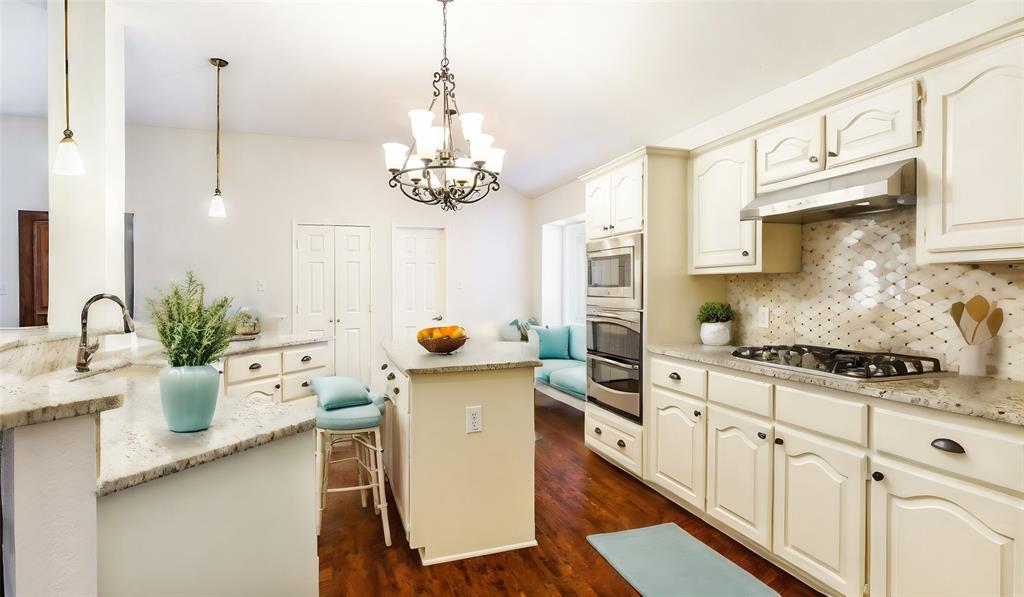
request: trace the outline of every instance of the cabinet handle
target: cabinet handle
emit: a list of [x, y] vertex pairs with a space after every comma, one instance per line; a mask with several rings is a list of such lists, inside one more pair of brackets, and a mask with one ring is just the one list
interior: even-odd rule
[[305, 381], [300, 385], [303, 387], [307, 387], [311, 384], [310, 383], [309, 381]]
[[623, 448], [627, 445], [625, 444], [624, 440], [621, 440], [621, 439], [616, 442], [618, 447]]
[[608, 229], [609, 227], [609, 229], [613, 229], [616, 227], [613, 225], [609, 225]]
[[595, 434], [600, 435], [602, 434], [602, 431], [600, 427], [595, 427], [594, 430]]
[[249, 370], [258, 370], [263, 366], [259, 363], [253, 363], [249, 366]]
[[749, 256], [749, 251], [745, 250], [743, 251], [742, 251], [741, 255], [745, 257], [748, 256]]
[[872, 473], [872, 478], [876, 481], [882, 481], [885, 477], [883, 473], [877, 471]]
[[602, 230], [606, 230], [605, 231], [609, 229], [609, 227], [607, 226], [602, 226]]
[[838, 157], [838, 153], [833, 151], [828, 151], [828, 157]]
[[676, 372], [671, 372], [668, 377], [672, 380], [677, 381], [681, 380], [681, 376]]
[[757, 434], [758, 438], [763, 439], [761, 440], [766, 439], [767, 435], [763, 432], [758, 432]]
[[393, 389], [393, 393], [394, 395], [398, 395], [399, 393], [399, 387], [398, 389], [397, 387]]
[[697, 410], [694, 410], [693, 413], [695, 417], [699, 417], [702, 415], [701, 411]]
[[305, 355], [301, 359], [300, 358], [301, 362], [306, 363], [312, 360], [312, 357], [309, 355]]
[[275, 389], [279, 389], [281, 388], [281, 384], [275, 384]]
[[811, 156], [810, 155], [809, 160], [811, 163], [817, 163], [819, 160], [820, 159], [816, 156]]
[[388, 367], [389, 366], [385, 363], [383, 364], [382, 364], [380, 368], [382, 371], [387, 369]]
[[953, 440], [945, 438], [938, 438], [931, 442], [932, 447], [951, 453], [964, 454], [965, 450], [960, 443]]
[[776, 438], [773, 442], [777, 445], [782, 445], [784, 444], [784, 440], [781, 438]]
[[389, 373], [386, 378], [389, 381], [391, 381], [395, 379], [396, 377], [394, 373]]

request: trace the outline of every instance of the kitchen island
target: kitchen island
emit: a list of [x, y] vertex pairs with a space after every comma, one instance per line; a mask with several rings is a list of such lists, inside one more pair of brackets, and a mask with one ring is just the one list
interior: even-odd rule
[[413, 342], [384, 346], [387, 360], [380, 367], [389, 400], [385, 424], [385, 467], [409, 545], [418, 550], [424, 566], [536, 545], [534, 518], [534, 368], [541, 365], [531, 345], [514, 342], [471, 342], [452, 355], [431, 355]]

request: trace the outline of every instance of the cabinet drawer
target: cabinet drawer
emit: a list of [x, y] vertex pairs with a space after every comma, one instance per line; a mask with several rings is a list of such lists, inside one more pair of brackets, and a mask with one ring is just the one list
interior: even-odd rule
[[228, 385], [226, 389], [226, 396], [230, 398], [238, 399], [247, 397], [253, 394], [258, 394], [269, 397], [275, 401], [280, 401], [282, 394], [280, 377], [272, 377], [258, 380], [239, 383], [233, 383]]
[[652, 358], [650, 364], [650, 371], [652, 383], [670, 389], [682, 392], [692, 396], [706, 398], [706, 382], [707, 370], [680, 364], [676, 361], [660, 358]]
[[284, 372], [287, 373], [321, 367], [326, 367], [329, 363], [329, 353], [327, 345], [323, 344], [317, 345], [302, 346], [296, 349], [288, 350], [283, 353], [283, 360]]
[[766, 417], [772, 417], [772, 384], [711, 371], [708, 375], [708, 388], [707, 392], [709, 401], [716, 402]]
[[310, 378], [323, 376], [326, 372], [326, 367], [319, 368], [283, 376], [282, 388], [283, 391], [281, 401], [288, 401], [309, 396], [313, 394], [313, 390], [310, 384]]
[[409, 413], [409, 378], [390, 363], [385, 377], [386, 381], [386, 394], [397, 406], [400, 412], [405, 413]]
[[[942, 419], [924, 414], [902, 412], [875, 407], [872, 418], [873, 438], [877, 451], [933, 467], [948, 472], [1002, 486], [1017, 491], [1024, 491], [1024, 435], [1004, 433], [973, 424], [968, 419], [961, 423]], [[948, 451], [957, 449], [956, 444], [963, 448], [963, 453]], [[939, 449], [943, 444], [948, 450]]]
[[816, 393], [812, 393], [781, 386], [775, 386], [775, 417], [777, 421], [791, 424], [808, 430], [865, 446], [867, 445], [867, 424], [868, 408], [867, 404]]
[[588, 404], [585, 416], [585, 445], [614, 462], [624, 469], [638, 476], [642, 475], [642, 427], [599, 409]]
[[266, 377], [279, 375], [281, 371], [281, 352], [271, 352], [236, 355], [228, 357], [226, 368], [228, 383], [234, 383]]

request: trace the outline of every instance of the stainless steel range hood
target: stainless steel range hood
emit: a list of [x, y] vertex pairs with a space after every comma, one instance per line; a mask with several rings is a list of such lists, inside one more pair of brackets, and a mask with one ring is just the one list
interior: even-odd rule
[[910, 159], [866, 169], [782, 190], [759, 195], [740, 212], [740, 220], [761, 220], [767, 222], [799, 223], [885, 211], [916, 203], [916, 160]]

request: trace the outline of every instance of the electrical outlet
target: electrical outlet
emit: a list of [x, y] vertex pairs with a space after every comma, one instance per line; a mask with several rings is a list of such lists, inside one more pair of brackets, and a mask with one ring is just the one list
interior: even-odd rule
[[465, 408], [466, 416], [466, 433], [474, 433], [483, 431], [482, 411], [482, 406], [470, 406]]
[[257, 292], [264, 292], [266, 289], [266, 280], [262, 279], [258, 279], [256, 285]]
[[757, 315], [757, 326], [760, 328], [765, 329], [770, 327], [769, 320], [769, 310], [767, 306], [762, 306], [758, 308]]

